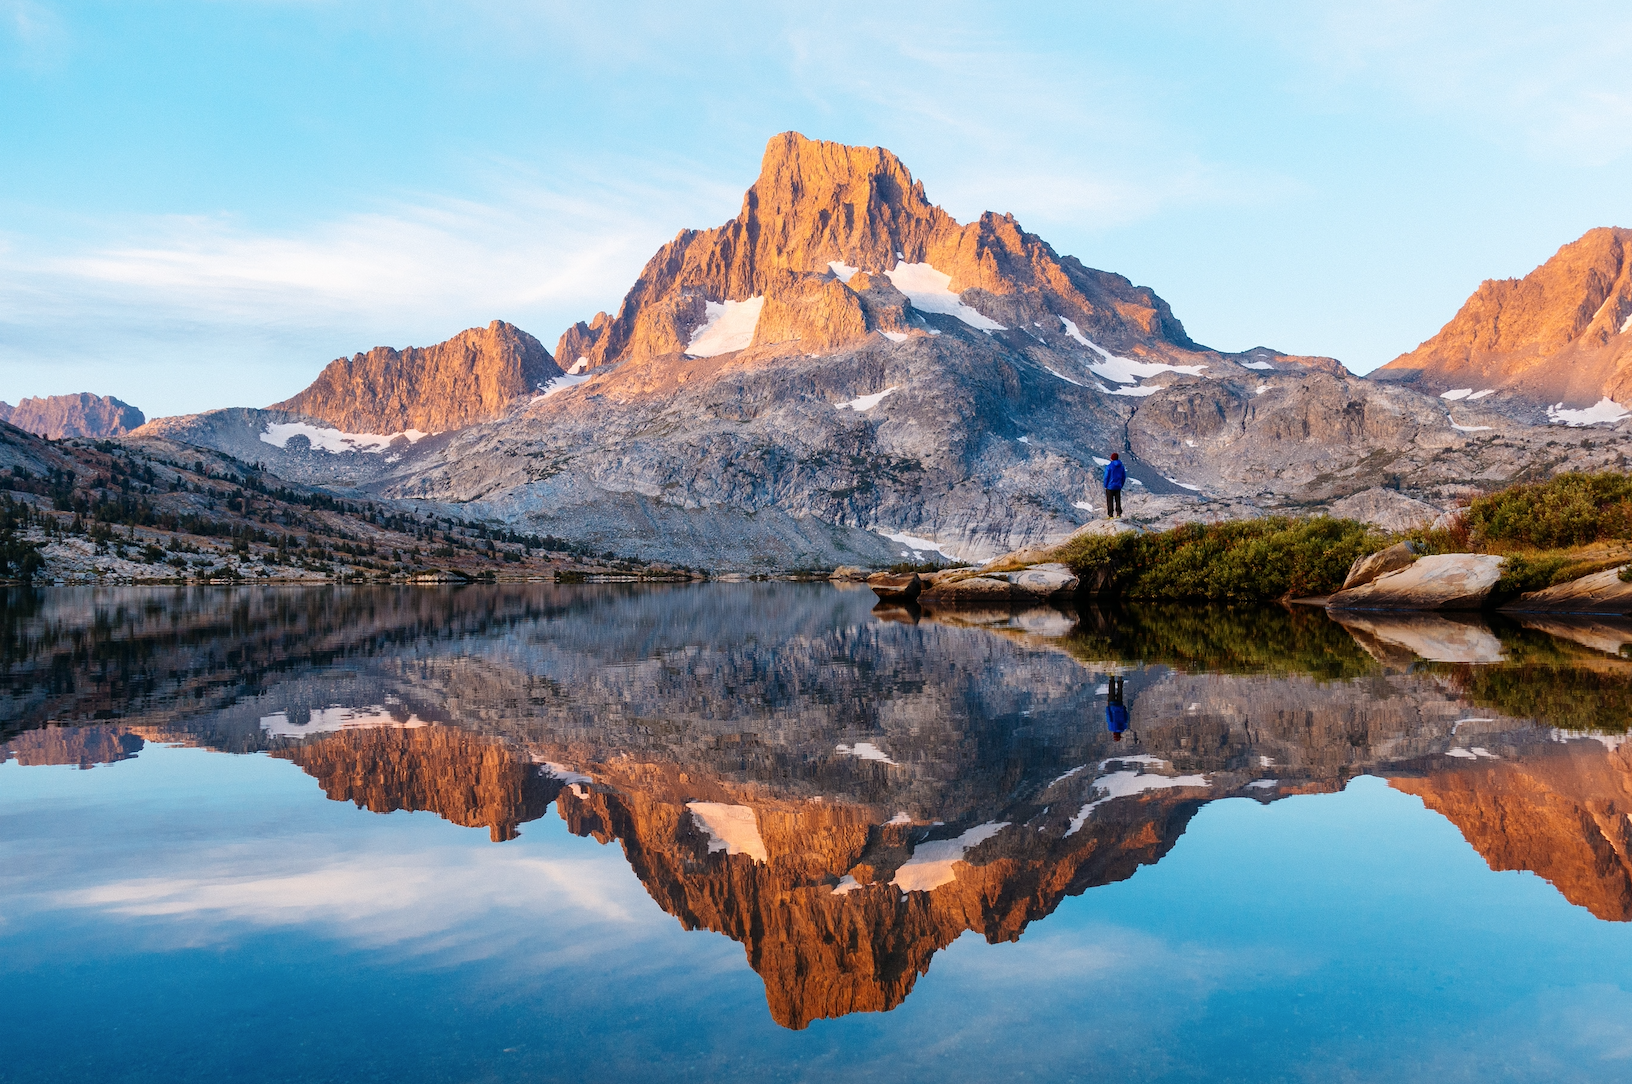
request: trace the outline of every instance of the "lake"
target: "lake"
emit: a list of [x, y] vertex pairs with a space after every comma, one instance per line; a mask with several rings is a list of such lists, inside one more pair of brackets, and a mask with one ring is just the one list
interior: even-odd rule
[[877, 607], [870, 591], [819, 582], [687, 585], [8, 589], [0, 619], [0, 998], [7, 1026], [0, 1081], [1070, 1081], [1619, 1081], [1632, 1079], [1632, 744], [1632, 622], [1367, 614], [1336, 622], [1317, 610], [1175, 607], [946, 613]]

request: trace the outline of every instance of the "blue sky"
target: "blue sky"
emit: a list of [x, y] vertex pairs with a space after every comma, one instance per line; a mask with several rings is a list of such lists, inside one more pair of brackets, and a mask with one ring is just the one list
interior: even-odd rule
[[1156, 289], [1201, 343], [1333, 355], [1364, 372], [1431, 336], [1483, 278], [1521, 275], [1594, 225], [1632, 225], [1626, 209], [1632, 136], [1632, 9], [1620, 4], [1161, 2], [1142, 4], [624, 4], [301, 0], [71, 3], [0, 0], [0, 398], [89, 390], [118, 396], [155, 415], [270, 402], [298, 391], [332, 358], [378, 345], [424, 344], [502, 317], [552, 346], [569, 322], [615, 306], [647, 257], [682, 227], [712, 227], [735, 214], [769, 136], [782, 130], [893, 149], [957, 219], [1007, 210], [1062, 251]]

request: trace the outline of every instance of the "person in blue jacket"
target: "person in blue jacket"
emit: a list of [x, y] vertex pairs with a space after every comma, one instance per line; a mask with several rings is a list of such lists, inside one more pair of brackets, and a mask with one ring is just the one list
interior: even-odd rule
[[1104, 484], [1107, 513], [1108, 518], [1119, 518], [1122, 514], [1121, 494], [1126, 480], [1126, 470], [1119, 458], [1119, 453], [1113, 452], [1110, 457], [1110, 462], [1104, 467]]
[[1113, 741], [1120, 741], [1123, 733], [1128, 729], [1129, 721], [1128, 711], [1123, 701], [1124, 693], [1124, 679], [1118, 676], [1111, 676], [1108, 681], [1108, 700], [1106, 708], [1107, 729], [1111, 733]]

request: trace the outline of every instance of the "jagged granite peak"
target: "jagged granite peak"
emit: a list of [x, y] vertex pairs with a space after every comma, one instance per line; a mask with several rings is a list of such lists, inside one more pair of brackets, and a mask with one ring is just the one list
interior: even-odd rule
[[7, 422], [21, 429], [49, 439], [61, 439], [65, 437], [88, 437], [97, 438], [122, 435], [141, 426], [146, 421], [142, 411], [111, 396], [99, 397], [89, 393], [24, 398], [14, 407], [0, 401], [0, 422]]
[[902, 296], [889, 276], [902, 267], [927, 265], [949, 279], [945, 288], [997, 325], [1064, 316], [1118, 350], [1155, 341], [1183, 347], [1194, 346], [1164, 300], [1120, 276], [1087, 268], [1073, 257], [1060, 258], [1046, 242], [1022, 229], [1012, 215], [987, 213], [963, 226], [929, 199], [901, 160], [884, 148], [854, 147], [786, 132], [769, 140], [760, 172], [735, 219], [712, 230], [683, 230], [649, 261], [614, 317], [603, 313], [566, 331], [556, 353], [569, 368], [583, 357], [589, 369], [629, 358], [682, 353], [711, 316], [707, 306], [763, 302], [752, 324], [752, 346], [798, 341], [804, 349], [828, 350], [858, 341], [873, 331], [904, 332]]
[[1567, 245], [1523, 279], [1486, 280], [1436, 335], [1379, 369], [1378, 378], [1414, 380], [1422, 390], [1436, 394], [1465, 388], [1474, 396], [1489, 388], [1500, 397], [1511, 394], [1534, 404], [1586, 408], [1605, 397], [1624, 403], [1632, 402], [1632, 229], [1595, 228]]
[[531, 395], [563, 373], [547, 349], [537, 339], [509, 323], [495, 320], [485, 328], [471, 328], [431, 347], [379, 348], [332, 361], [312, 384], [296, 396], [267, 408], [308, 416], [347, 432], [389, 434], [407, 431], [442, 432], [500, 418], [517, 400]]

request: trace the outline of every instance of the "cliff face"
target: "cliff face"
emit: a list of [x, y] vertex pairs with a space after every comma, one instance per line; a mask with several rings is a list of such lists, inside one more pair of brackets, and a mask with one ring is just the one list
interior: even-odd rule
[[472, 328], [434, 346], [401, 350], [383, 347], [331, 362], [313, 384], [296, 396], [269, 407], [317, 418], [345, 432], [387, 434], [416, 430], [432, 434], [500, 418], [516, 400], [535, 394], [540, 387], [563, 374], [540, 341], [510, 324], [495, 320], [486, 328]]
[[1548, 881], [1568, 900], [1604, 920], [1632, 922], [1632, 747], [1624, 745], [1610, 752], [1592, 741], [1575, 741], [1541, 751], [1520, 761], [1485, 760], [1462, 769], [1442, 771], [1420, 778], [1392, 779], [1391, 786], [1422, 798], [1427, 806], [1448, 818], [1494, 870], [1531, 870]]
[[0, 401], [0, 422], [7, 422], [23, 430], [51, 439], [70, 437], [98, 438], [122, 435], [141, 426], [146, 421], [142, 411], [111, 396], [99, 397], [86, 393], [35, 398], [24, 398], [14, 407]]
[[1590, 406], [1604, 396], [1632, 403], [1632, 230], [1599, 227], [1560, 249], [1557, 254], [1522, 279], [1486, 280], [1437, 335], [1382, 367], [1382, 376], [1415, 375], [1420, 386], [1433, 393], [1462, 388], [1517, 394], [1544, 405]]
[[798, 340], [801, 349], [827, 350], [860, 340], [875, 329], [903, 333], [901, 281], [892, 278], [926, 264], [950, 279], [946, 287], [976, 310], [1008, 326], [1046, 319], [1052, 329], [1063, 315], [1110, 346], [1193, 345], [1164, 300], [1116, 275], [1086, 268], [1073, 258], [1060, 259], [1044, 241], [1022, 230], [1012, 216], [989, 213], [963, 227], [927, 199], [923, 186], [889, 150], [815, 141], [789, 131], [769, 140], [758, 179], [747, 192], [738, 218], [712, 230], [684, 230], [649, 261], [614, 317], [603, 313], [566, 331], [556, 352], [569, 366], [582, 356], [591, 368], [632, 358], [686, 352], [693, 335], [709, 318], [708, 306], [764, 300], [751, 329], [755, 347]]
[[317, 780], [330, 800], [349, 801], [377, 813], [428, 810], [451, 822], [468, 827], [489, 827], [494, 843], [517, 838], [519, 824], [542, 817], [561, 786], [510, 747], [457, 728], [431, 727], [350, 730], [274, 750], [271, 755], [295, 762]]

